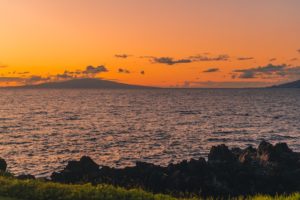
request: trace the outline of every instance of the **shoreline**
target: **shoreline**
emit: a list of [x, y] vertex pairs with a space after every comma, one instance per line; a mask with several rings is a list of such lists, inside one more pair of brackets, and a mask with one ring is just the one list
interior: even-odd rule
[[[61, 172], [53, 172], [50, 178], [41, 178], [47, 181], [69, 184], [77, 184], [90, 183], [94, 185], [105, 184], [121, 187], [129, 189], [134, 188], [140, 188], [150, 192], [156, 193], [171, 194], [177, 196], [184, 194], [191, 194], [205, 197], [212, 196], [233, 196], [263, 194], [271, 195], [280, 194], [288, 194], [300, 191], [300, 153], [294, 152], [290, 149], [286, 143], [279, 143], [275, 145], [262, 141], [257, 148], [250, 146], [244, 149], [236, 148], [229, 149], [225, 144], [212, 147], [207, 160], [203, 158], [186, 160], [176, 164], [170, 164], [164, 167], [158, 165], [141, 162], [137, 162], [135, 166], [118, 169], [105, 166], [101, 166], [94, 162], [90, 157], [84, 156], [78, 161], [69, 161], [66, 167]], [[35, 179], [33, 175], [24, 174], [15, 177], [22, 180]], [[6, 171], [7, 167], [6, 161], [0, 158], [0, 171]]]

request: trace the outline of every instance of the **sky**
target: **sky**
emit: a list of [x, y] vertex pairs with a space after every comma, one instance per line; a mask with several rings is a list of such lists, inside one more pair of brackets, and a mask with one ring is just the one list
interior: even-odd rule
[[83, 77], [98, 78], [132, 84], [166, 87], [261, 87], [300, 79], [300, 0], [217, 0], [75, 0], [0, 0], [0, 86], [35, 84], [52, 81], [60, 81]]

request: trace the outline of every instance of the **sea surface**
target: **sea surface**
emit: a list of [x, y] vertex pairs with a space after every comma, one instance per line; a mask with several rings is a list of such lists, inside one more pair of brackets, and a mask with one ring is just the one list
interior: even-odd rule
[[231, 147], [245, 147], [249, 145], [256, 145], [263, 139], [273, 142], [287, 142], [293, 150], [300, 151], [300, 89], [184, 89], [110, 90], [32, 90], [11, 89], [13, 90], [0, 90], [0, 156], [8, 162], [9, 170], [16, 174], [29, 173], [40, 177], [49, 175], [54, 171], [62, 169], [69, 160], [79, 159], [83, 155], [91, 156], [98, 164], [117, 167], [132, 166], [137, 161], [144, 161], [161, 165], [166, 165], [179, 162], [186, 159], [205, 157], [213, 145], [224, 143]]

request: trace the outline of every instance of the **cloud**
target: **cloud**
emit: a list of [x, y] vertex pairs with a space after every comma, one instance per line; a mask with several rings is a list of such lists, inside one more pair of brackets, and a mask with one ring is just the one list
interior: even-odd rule
[[295, 62], [293, 61], [298, 61], [298, 58], [291, 58], [289, 61]]
[[20, 77], [2, 77], [4, 76], [0, 77], [0, 82], [17, 82], [25, 80], [24, 79]]
[[43, 82], [48, 81], [52, 78], [48, 77], [45, 77], [34, 75], [32, 76], [28, 77], [30, 78], [25, 78], [24, 80], [25, 84], [34, 84]]
[[6, 68], [8, 67], [4, 65], [0, 65], [0, 68]]
[[187, 63], [191, 63], [193, 61], [189, 59], [179, 59], [177, 60], [171, 57], [155, 57], [151, 60], [155, 63], [170, 65], [181, 64]]
[[272, 62], [277, 60], [277, 58], [273, 58], [269, 59], [269, 62]]
[[118, 73], [121, 73], [130, 74], [130, 71], [126, 69], [120, 68], [118, 69]]
[[132, 55], [124, 54], [116, 54], [115, 57], [117, 58], [126, 59]]
[[103, 65], [101, 65], [96, 67], [89, 65], [91, 66], [87, 66], [85, 70], [81, 72], [84, 74], [89, 74], [94, 75], [105, 72], [108, 72], [108, 69]]
[[19, 72], [16, 74], [23, 75], [31, 73], [28, 71], [24, 71], [26, 72]]
[[208, 69], [202, 72], [205, 73], [209, 73], [218, 72], [219, 70], [219, 68], [212, 68]]
[[210, 57], [205, 55], [206, 56], [200, 55], [196, 56], [192, 56], [190, 57], [193, 61], [198, 62], [207, 62], [211, 61], [209, 62], [214, 61], [228, 61], [230, 57], [229, 55], [223, 54], [221, 55], [219, 55], [214, 57]]
[[234, 72], [233, 76], [238, 77], [242, 79], [261, 78], [278, 78], [282, 77], [293, 78], [291, 77], [296, 78], [300, 76], [300, 66], [291, 67], [285, 64], [279, 65], [267, 64], [269, 65], [264, 66], [260, 66], [255, 68], [243, 69], [234, 70]]
[[140, 73], [141, 75], [145, 75], [145, 71], [143, 69]]
[[298, 49], [297, 52], [300, 53], [300, 49]]
[[179, 85], [178, 87], [200, 88], [248, 88], [265, 87], [269, 86], [274, 85], [274, 82], [268, 82], [252, 81], [254, 82], [246, 81], [241, 81], [223, 82], [205, 81], [204, 82], [198, 81], [185, 81], [185, 82]]
[[55, 77], [58, 79], [69, 79], [74, 78], [74, 74], [76, 74], [76, 72], [72, 72], [66, 71], [62, 74], [57, 74]]
[[255, 58], [253, 57], [238, 57], [237, 60], [241, 61], [252, 60]]
[[239, 77], [240, 78], [248, 79], [251, 78], [257, 78], [258, 76], [265, 75], [271, 75], [275, 73], [283, 72], [286, 67], [287, 67], [285, 64], [281, 65], [277, 65], [269, 64], [265, 66], [260, 66], [256, 68], [244, 69], [239, 69], [234, 71], [234, 72], [241, 73]]
[[230, 57], [229, 56], [225, 54], [216, 56], [209, 57], [208, 54], [206, 54], [202, 55], [190, 56], [186, 58], [176, 59], [175, 58], [166, 56], [166, 57], [145, 56], [141, 56], [138, 58], [146, 58], [150, 59], [151, 62], [154, 63], [169, 65], [182, 64], [186, 64], [194, 62], [205, 62], [224, 61], [228, 61]]

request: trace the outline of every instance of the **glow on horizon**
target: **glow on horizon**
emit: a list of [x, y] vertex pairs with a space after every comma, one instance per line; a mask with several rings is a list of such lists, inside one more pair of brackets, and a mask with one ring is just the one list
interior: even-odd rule
[[[133, 84], [159, 86], [221, 87], [234, 86], [263, 86], [286, 81], [300, 79], [300, 39], [300, 17], [299, 13], [300, 1], [296, 0], [262, 0], [245, 1], [225, 0], [221, 1], [197, 0], [168, 0], [164, 1], [156, 0], [141, 1], [137, 0], [35, 0], [2, 0], [0, 5], [0, 86], [20, 84], [7, 78], [15, 77], [25, 79], [35, 76], [49, 77], [69, 71], [83, 70], [89, 65], [97, 66], [104, 65], [108, 68], [108, 72], [99, 73], [96, 77]], [[171, 57], [175, 60], [189, 59], [198, 55], [210, 58], [215, 58], [221, 55], [228, 55], [230, 59], [221, 61], [212, 60], [169, 64], [161, 62], [154, 62], [155, 58]], [[257, 78], [249, 71], [236, 73], [237, 70], [254, 69], [270, 65], [283, 66], [285, 71], [262, 72]], [[129, 54], [127, 58], [115, 57], [116, 54]], [[126, 69], [131, 73], [120, 73], [119, 69]], [[240, 75], [244, 72], [248, 77]]]

